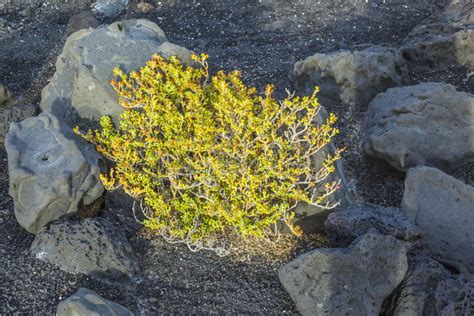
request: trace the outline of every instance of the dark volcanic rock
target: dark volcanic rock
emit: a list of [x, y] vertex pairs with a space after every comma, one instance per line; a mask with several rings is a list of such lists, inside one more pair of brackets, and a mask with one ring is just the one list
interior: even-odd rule
[[349, 248], [324, 249], [318, 249], [300, 256], [293, 261], [280, 268], [279, 273], [280, 280], [296, 304], [298, 311], [303, 315], [378, 315], [383, 302], [403, 279], [408, 268], [406, 244], [390, 236], [382, 235], [373, 230], [353, 241]]
[[398, 239], [406, 241], [413, 241], [421, 237], [421, 231], [403, 212], [398, 209], [392, 208], [386, 208], [374, 205], [362, 205], [350, 205], [342, 210], [331, 213], [325, 223], [325, 228], [326, 234], [330, 242], [335, 246], [346, 246], [358, 237], [366, 233], [371, 229], [374, 228], [381, 233], [387, 235], [391, 235]]
[[67, 272], [75, 274], [82, 273], [114, 284], [129, 285], [137, 276], [139, 269], [133, 250], [122, 231], [103, 218], [96, 218], [79, 221], [62, 220], [52, 223], [38, 234], [31, 246], [31, 251], [38, 259], [55, 265]]
[[423, 230], [423, 242], [433, 253], [436, 259], [453, 266], [462, 272], [474, 273], [474, 187], [468, 185], [459, 180], [452, 177], [435, 168], [423, 167], [419, 167], [408, 170], [405, 182], [405, 191], [401, 205], [401, 209]]
[[56, 316], [96, 316], [133, 316], [133, 314], [126, 308], [118, 304], [103, 298], [97, 294], [97, 292], [83, 288], [80, 288], [75, 294], [60, 303], [57, 309]]

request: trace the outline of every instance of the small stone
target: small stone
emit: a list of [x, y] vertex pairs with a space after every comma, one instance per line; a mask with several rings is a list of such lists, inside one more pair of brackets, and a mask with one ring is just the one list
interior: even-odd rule
[[436, 309], [440, 311], [438, 315], [472, 315], [474, 311], [474, 278], [472, 275], [462, 274], [461, 275], [453, 276], [439, 283], [436, 290], [435, 295], [437, 306], [436, 304]]
[[437, 304], [435, 298], [435, 294], [439, 283], [450, 277], [450, 273], [438, 262], [428, 257], [422, 256], [416, 256], [409, 259], [409, 269], [405, 278], [398, 288], [397, 292], [394, 293], [390, 302], [384, 311], [386, 315], [402, 316], [435, 315], [443, 315], [439, 313], [434, 313]]
[[442, 10], [429, 17], [412, 30], [405, 40], [402, 49], [403, 55], [411, 67], [416, 68], [440, 68], [452, 64], [460, 64], [470, 69], [474, 69], [474, 13], [474, 2], [471, 0], [462, 0], [458, 1], [453, 1]]
[[60, 303], [57, 308], [56, 316], [129, 316], [133, 316], [133, 313], [122, 305], [113, 302], [100, 297], [97, 292], [83, 288], [80, 288], [75, 294]]
[[34, 9], [32, 7], [28, 7], [23, 10], [19, 12], [20, 15], [24, 17], [31, 17], [34, 13]]
[[93, 13], [106, 18], [116, 18], [122, 14], [125, 10], [128, 4], [128, 0], [99, 0], [91, 5], [92, 11]]
[[14, 98], [12, 93], [3, 85], [0, 82], [0, 110], [2, 107], [14, 105], [16, 102]]
[[137, 10], [142, 13], [149, 13], [154, 11], [155, 9], [155, 8], [152, 4], [145, 2], [141, 2], [137, 4]]
[[81, 273], [111, 284], [124, 285], [131, 285], [139, 270], [135, 255], [131, 246], [122, 231], [104, 218], [90, 218], [80, 221], [62, 220], [52, 223], [37, 235], [31, 246], [31, 252], [39, 260], [53, 264], [67, 272], [75, 274]]

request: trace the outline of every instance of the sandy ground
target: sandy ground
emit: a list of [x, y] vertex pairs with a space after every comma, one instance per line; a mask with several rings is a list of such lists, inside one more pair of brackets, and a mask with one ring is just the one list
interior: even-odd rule
[[[122, 289], [106, 285], [83, 276], [74, 276], [36, 260], [28, 252], [33, 237], [20, 227], [14, 219], [12, 201], [8, 195], [8, 183], [6, 155], [2, 147], [0, 153], [0, 315], [17, 313], [49, 315], [54, 313], [58, 303], [81, 287], [97, 290], [102, 296], [127, 306], [136, 313], [149, 315], [167, 313], [184, 314], [257, 314], [295, 314], [295, 307], [278, 281], [277, 268], [304, 250], [324, 245], [322, 237], [310, 237], [303, 241], [285, 239], [277, 245], [246, 240], [249, 246], [260, 250], [249, 254], [241, 251], [229, 257], [221, 258], [210, 252], [191, 253], [185, 246], [168, 244], [160, 239], [149, 237], [130, 222], [125, 203], [117, 196], [109, 196], [105, 215], [125, 228], [143, 269], [141, 282], [132, 289]], [[349, 1], [326, 1], [244, 0], [196, 1], [164, 0], [153, 13], [137, 13], [134, 4], [121, 18], [144, 17], [156, 22], [166, 33], [170, 41], [199, 52], [208, 52], [212, 69], [242, 69], [245, 81], [261, 90], [267, 82], [275, 84], [279, 98], [283, 96], [285, 89], [292, 89], [289, 73], [295, 62], [315, 53], [350, 48], [363, 43], [398, 45], [414, 26], [441, 6], [440, 1], [433, 1], [433, 6], [423, 2], [398, 1], [391, 5], [358, 6]], [[20, 104], [38, 105], [41, 90], [54, 72], [54, 63], [66, 38], [67, 22], [76, 9], [59, 10], [53, 6], [44, 5], [33, 10], [31, 16], [24, 17], [16, 13], [0, 16], [4, 21], [0, 31], [0, 81], [18, 96]], [[382, 163], [368, 160], [363, 156], [360, 146], [362, 113], [353, 112], [346, 106], [333, 102], [323, 106], [339, 115], [342, 132], [336, 143], [350, 148], [344, 159], [345, 171], [358, 200], [390, 206], [398, 206], [402, 194], [403, 174], [395, 172]], [[453, 68], [446, 71], [411, 74], [412, 82], [441, 80], [454, 84], [459, 90], [468, 90], [461, 80], [466, 76], [463, 69]], [[472, 173], [461, 172], [459, 176], [472, 182]]]

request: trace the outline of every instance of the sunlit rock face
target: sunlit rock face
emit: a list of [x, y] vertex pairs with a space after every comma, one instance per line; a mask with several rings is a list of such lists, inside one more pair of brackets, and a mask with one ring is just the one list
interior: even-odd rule
[[396, 169], [405, 171], [411, 167], [422, 165], [432, 166], [447, 171], [462, 166], [474, 159], [474, 96], [468, 93], [457, 91], [454, 86], [443, 83], [423, 83], [416, 85], [390, 89], [376, 96], [369, 105], [366, 120], [366, 138], [364, 142], [365, 153], [371, 157], [385, 160]]
[[461, 272], [474, 273], [474, 188], [448, 175], [437, 169], [428, 167], [417, 167], [409, 170], [405, 180], [405, 190], [401, 204], [401, 208], [416, 224], [423, 232], [422, 242], [431, 250], [435, 258], [454, 267]]
[[96, 29], [89, 28], [75, 32], [67, 39], [63, 51], [56, 61], [56, 72], [48, 85], [43, 89], [40, 107], [42, 111], [52, 113], [61, 120], [73, 126], [88, 127], [97, 123], [101, 116], [108, 115], [117, 120], [123, 109], [118, 103], [118, 97], [109, 82], [115, 78], [112, 72], [116, 66], [126, 72], [137, 70], [150, 60], [153, 54], [159, 54], [165, 57], [176, 56], [186, 63], [190, 63], [190, 53], [187, 49], [169, 42], [164, 33], [155, 23], [142, 19], [117, 22], [110, 25], [103, 25]]
[[296, 63], [292, 74], [297, 91], [302, 94], [310, 94], [316, 85], [321, 88], [320, 96], [329, 99], [339, 99], [344, 103], [352, 106], [358, 110], [364, 110], [375, 95], [392, 87], [401, 85], [403, 76], [405, 72], [405, 62], [397, 49], [373, 46], [354, 51], [339, 51], [327, 54], [316, 54]]
[[404, 42], [403, 55], [412, 67], [416, 67], [441, 68], [450, 64], [460, 64], [474, 71], [474, 2], [470, 0], [454, 1], [443, 10], [422, 21], [407, 37]]
[[103, 194], [103, 187], [99, 179], [99, 163], [101, 158], [94, 148], [79, 141], [69, 127], [60, 125], [59, 121], [51, 114], [42, 114], [37, 117], [28, 118], [19, 123], [12, 123], [5, 140], [5, 144], [8, 156], [8, 161], [10, 184], [9, 194], [14, 198], [15, 213], [18, 223], [30, 232], [36, 234], [44, 226], [53, 220], [65, 215], [72, 215], [94, 203]]

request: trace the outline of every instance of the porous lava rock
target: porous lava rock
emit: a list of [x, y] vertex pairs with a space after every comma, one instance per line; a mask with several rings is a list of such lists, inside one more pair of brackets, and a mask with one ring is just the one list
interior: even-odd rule
[[303, 315], [379, 315], [384, 299], [389, 296], [403, 279], [407, 271], [407, 244], [391, 236], [379, 234], [376, 230], [372, 230], [354, 241], [349, 248], [318, 249], [302, 255], [279, 269], [279, 279], [294, 301], [299, 312]]
[[347, 246], [356, 238], [366, 233], [371, 229], [375, 228], [379, 232], [386, 235], [391, 235], [398, 239], [406, 241], [415, 241], [421, 237], [421, 231], [401, 210], [394, 208], [386, 208], [381, 206], [366, 204], [352, 204], [341, 210], [330, 213], [325, 223], [325, 232], [331, 244], [335, 246]]
[[317, 84], [320, 88], [320, 96], [324, 98], [339, 99], [343, 102], [353, 106], [358, 110], [364, 110], [373, 97], [389, 88], [401, 85], [403, 76], [406, 71], [405, 62], [400, 53], [397, 49], [374, 46], [370, 46], [363, 49], [354, 51], [339, 51], [326, 54], [316, 54], [296, 63], [292, 73], [297, 91], [302, 94], [311, 94]]
[[31, 252], [38, 259], [55, 265], [67, 272], [75, 274], [81, 273], [112, 284], [128, 286], [132, 284], [139, 272], [139, 268], [132, 247], [121, 230], [105, 219], [99, 218], [89, 218], [79, 221], [74, 221], [66, 219], [57, 221], [44, 228], [36, 237], [31, 246]]
[[451, 64], [460, 64], [470, 69], [474, 69], [474, 2], [471, 0], [460, 0], [453, 1], [443, 10], [422, 21], [406, 38], [402, 50], [404, 58], [409, 62], [410, 67], [420, 68], [442, 68]]

